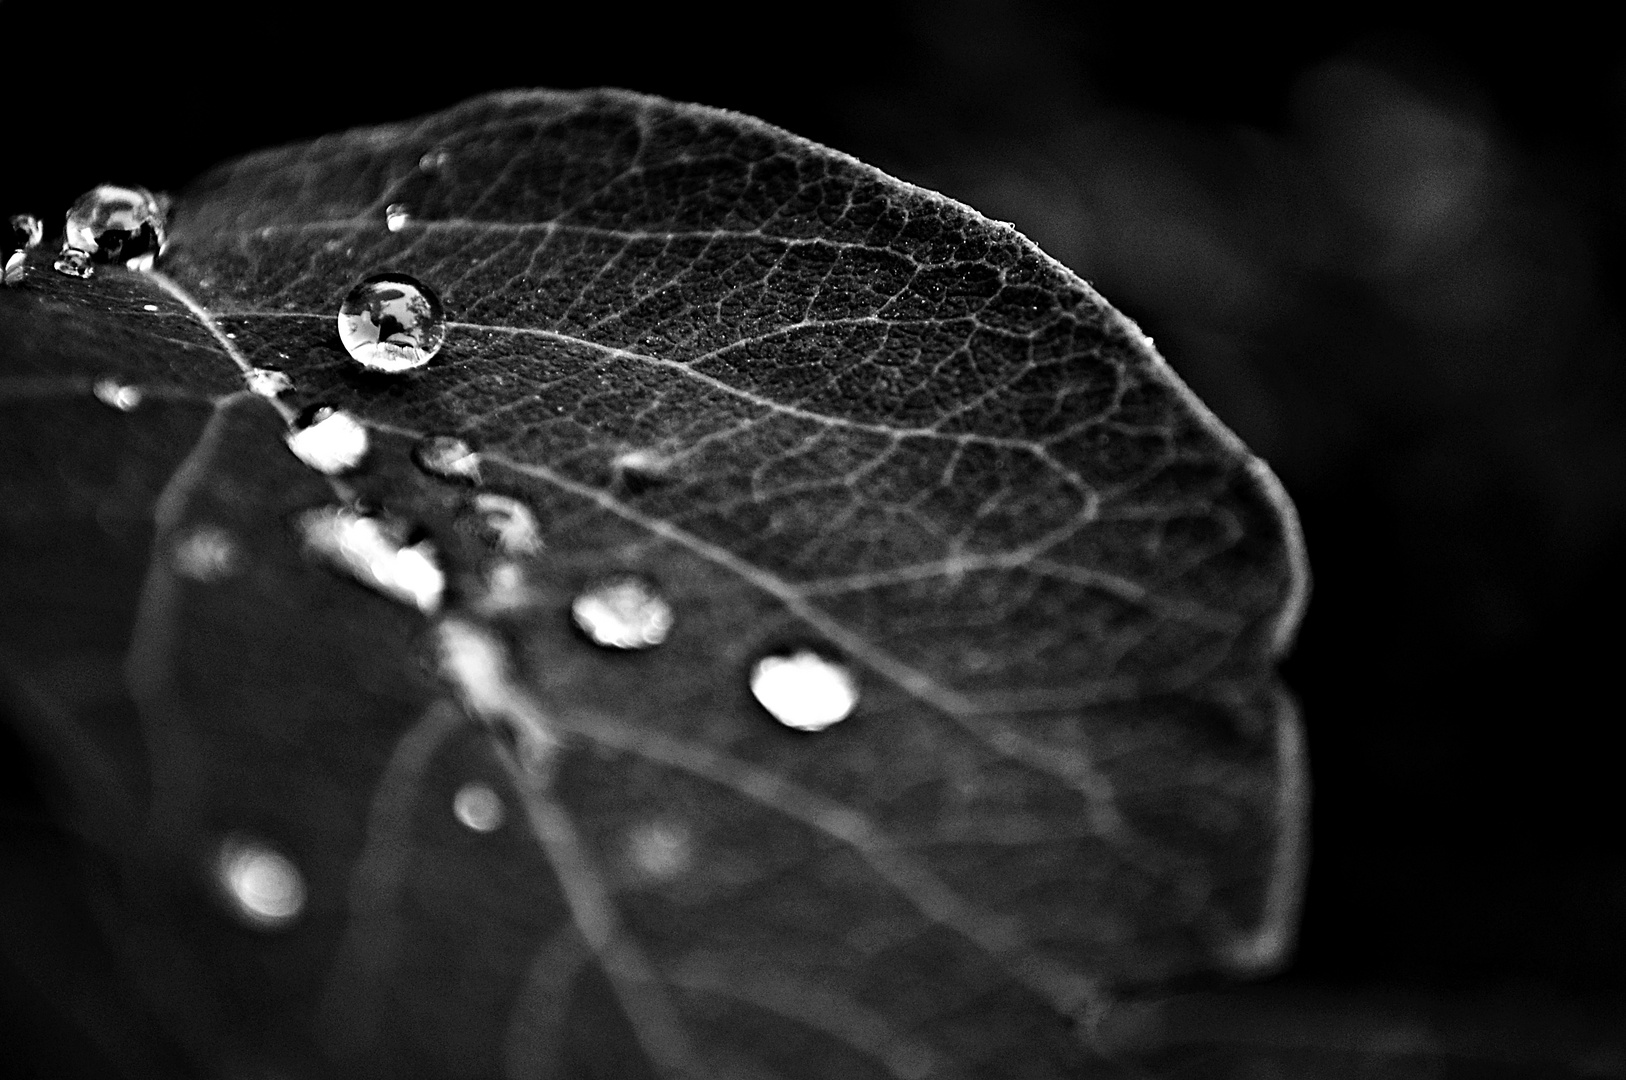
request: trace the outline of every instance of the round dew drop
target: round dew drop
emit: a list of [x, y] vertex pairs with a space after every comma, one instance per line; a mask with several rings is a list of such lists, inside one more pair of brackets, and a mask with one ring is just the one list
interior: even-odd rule
[[637, 650], [651, 648], [666, 640], [674, 621], [672, 608], [649, 581], [634, 575], [625, 575], [602, 580], [575, 596], [571, 609], [573, 621], [594, 643], [606, 648]]
[[758, 660], [751, 670], [750, 688], [754, 697], [775, 719], [787, 727], [808, 732], [823, 730], [847, 718], [856, 707], [859, 697], [857, 681], [847, 666], [805, 648], [770, 654]]
[[139, 388], [124, 384], [112, 377], [104, 377], [96, 381], [91, 388], [95, 397], [104, 404], [121, 411], [127, 412], [132, 411], [140, 405], [143, 395]]
[[337, 322], [340, 338], [351, 357], [368, 370], [386, 373], [398, 373], [425, 366], [441, 347], [447, 332], [442, 304], [434, 290], [410, 276], [399, 274], [380, 274], [366, 278], [352, 289], [340, 306]]
[[386, 207], [385, 216], [387, 229], [391, 232], [397, 232], [410, 223], [411, 219], [410, 209], [404, 203], [393, 203]]
[[489, 833], [500, 827], [505, 819], [506, 813], [500, 797], [486, 784], [474, 782], [462, 786], [456, 793], [453, 802], [454, 817], [464, 826], [476, 832]]
[[285, 440], [290, 450], [306, 465], [327, 475], [338, 475], [357, 467], [368, 452], [369, 438], [366, 428], [350, 414], [328, 406], [314, 406], [287, 433]]
[[306, 889], [302, 875], [289, 859], [264, 844], [234, 837], [223, 844], [216, 859], [216, 871], [218, 880], [239, 916], [253, 925], [266, 929], [281, 929], [299, 916], [306, 904]]
[[68, 211], [65, 222], [63, 259], [70, 251], [79, 252], [97, 262], [116, 262], [138, 270], [150, 269], [167, 245], [164, 220], [164, 208], [153, 194], [142, 188], [104, 184], [81, 196]]

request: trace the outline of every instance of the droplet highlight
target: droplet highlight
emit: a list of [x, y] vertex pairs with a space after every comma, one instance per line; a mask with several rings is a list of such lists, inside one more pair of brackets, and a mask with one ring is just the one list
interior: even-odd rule
[[177, 573], [186, 578], [205, 583], [217, 582], [233, 575], [239, 567], [240, 557], [237, 545], [227, 531], [215, 526], [203, 525], [195, 528], [177, 540], [172, 551], [172, 562]]
[[89, 253], [75, 249], [63, 248], [53, 264], [53, 269], [65, 275], [89, 280], [95, 273]]
[[536, 518], [525, 504], [512, 497], [494, 493], [485, 492], [474, 495], [473, 506], [482, 529], [503, 553], [512, 556], [533, 555], [540, 552], [544, 545]]
[[753, 665], [750, 677], [750, 691], [767, 712], [783, 725], [799, 731], [820, 731], [844, 720], [852, 713], [859, 700], [858, 683], [848, 667], [809, 648], [804, 647], [765, 655]]
[[398, 232], [409, 224], [411, 220], [410, 210], [405, 203], [392, 203], [387, 206], [385, 213], [386, 227], [391, 232]]
[[142, 188], [103, 184], [81, 196], [67, 212], [64, 233], [64, 256], [69, 250], [81, 252], [97, 262], [122, 264], [137, 270], [151, 269], [155, 260], [167, 247], [163, 207], [152, 193]]
[[572, 602], [571, 613], [574, 623], [594, 643], [603, 647], [624, 650], [639, 650], [653, 647], [665, 641], [675, 620], [671, 606], [656, 590], [652, 582], [636, 575], [622, 575], [602, 580], [585, 589]]
[[150, 313], [155, 313], [160, 310], [158, 305], [154, 304], [143, 304], [143, 310]]
[[306, 888], [303, 877], [292, 861], [269, 846], [256, 841], [234, 836], [223, 844], [215, 861], [218, 881], [238, 915], [250, 924], [263, 929], [279, 929], [291, 924], [306, 906]]
[[668, 482], [672, 477], [673, 463], [668, 459], [649, 450], [630, 450], [617, 455], [612, 462], [612, 470], [617, 486], [635, 495]]
[[453, 802], [453, 814], [461, 824], [475, 832], [488, 833], [500, 827], [505, 819], [506, 812], [500, 797], [487, 785], [475, 782], [463, 785], [455, 794]]
[[105, 377], [94, 381], [92, 388], [93, 395], [102, 403], [120, 411], [131, 412], [141, 404], [143, 397], [141, 390], [137, 387], [126, 384], [113, 377]]
[[411, 455], [415, 464], [426, 473], [445, 480], [475, 484], [480, 482], [480, 457], [465, 440], [451, 436], [430, 436], [419, 441], [413, 448]]
[[307, 410], [284, 437], [288, 448], [306, 465], [327, 475], [338, 475], [356, 468], [366, 455], [369, 445], [368, 429], [348, 413], [328, 406], [317, 405]]
[[250, 392], [265, 398], [274, 398], [293, 390], [294, 385], [290, 377], [283, 372], [272, 368], [254, 368], [246, 372], [244, 378]]
[[392, 599], [412, 605], [428, 615], [439, 610], [444, 596], [446, 577], [434, 545], [427, 539], [413, 539], [404, 521], [365, 513], [350, 508], [334, 506], [309, 510], [298, 516], [296, 524], [308, 549], [339, 572]]
[[368, 370], [386, 373], [399, 373], [425, 366], [443, 345], [446, 331], [443, 307], [437, 294], [428, 286], [405, 274], [378, 274], [360, 281], [343, 300], [337, 317], [339, 336], [350, 356]]
[[26, 279], [28, 271], [27, 254], [25, 250], [18, 250], [11, 253], [6, 260], [3, 272], [3, 283], [7, 286], [18, 285]]
[[7, 253], [36, 248], [43, 242], [43, 222], [33, 214], [16, 214], [9, 218], [6, 229], [3, 251]]

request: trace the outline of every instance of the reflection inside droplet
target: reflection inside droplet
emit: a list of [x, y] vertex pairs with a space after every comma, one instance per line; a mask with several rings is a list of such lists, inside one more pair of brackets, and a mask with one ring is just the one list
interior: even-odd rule
[[245, 373], [244, 378], [250, 392], [262, 397], [274, 398], [292, 390], [294, 385], [290, 377], [283, 372], [272, 368], [261, 367], [251, 369]]
[[441, 302], [434, 289], [405, 274], [378, 274], [360, 281], [343, 300], [337, 319], [340, 339], [353, 359], [372, 371], [398, 373], [424, 366], [439, 351], [447, 331]]
[[386, 226], [390, 232], [398, 232], [410, 222], [410, 211], [406, 204], [400, 203], [391, 203], [386, 209]]
[[95, 381], [92, 387], [92, 391], [95, 397], [104, 404], [121, 411], [132, 411], [140, 405], [143, 395], [139, 388], [125, 384], [113, 377], [105, 377]]
[[629, 650], [650, 648], [663, 642], [670, 632], [673, 622], [673, 609], [649, 581], [635, 575], [623, 575], [602, 580], [583, 590], [572, 602], [571, 612], [575, 624], [596, 644], [609, 648]]
[[166, 247], [164, 212], [157, 198], [145, 189], [104, 184], [81, 196], [68, 211], [65, 221], [64, 248], [81, 252], [98, 262], [117, 262], [134, 269], [150, 269], [155, 259]]
[[328, 406], [317, 405], [310, 408], [286, 434], [285, 441], [291, 451], [305, 464], [327, 475], [337, 475], [356, 468], [367, 453], [369, 442], [367, 428], [348, 413]]
[[217, 858], [217, 871], [220, 883], [241, 917], [260, 928], [274, 929], [285, 926], [298, 916], [305, 906], [306, 890], [302, 875], [290, 860], [267, 845], [242, 838], [231, 838], [223, 844]]
[[465, 440], [451, 436], [430, 436], [419, 441], [412, 450], [412, 457], [415, 463], [426, 472], [442, 479], [475, 483], [480, 481], [480, 458]]
[[445, 588], [445, 575], [433, 544], [427, 539], [408, 542], [408, 526], [396, 519], [367, 514], [345, 507], [333, 506], [306, 511], [297, 518], [297, 526], [308, 548], [336, 569], [392, 599], [411, 604], [427, 614], [439, 610]]
[[757, 661], [751, 672], [750, 689], [759, 702], [778, 722], [803, 732], [823, 730], [847, 718], [858, 703], [858, 682], [846, 666], [807, 647], [766, 655]]
[[484, 833], [490, 832], [500, 827], [505, 818], [505, 809], [499, 796], [488, 786], [482, 783], [472, 782], [462, 786], [455, 794], [453, 804], [454, 814], [458, 821], [471, 830]]

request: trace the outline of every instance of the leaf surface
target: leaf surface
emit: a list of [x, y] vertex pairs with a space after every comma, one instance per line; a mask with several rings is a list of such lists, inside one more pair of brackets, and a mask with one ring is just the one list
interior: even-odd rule
[[[1266, 970], [1289, 949], [1303, 867], [1305, 783], [1298, 722], [1273, 673], [1302, 609], [1307, 577], [1292, 510], [1272, 476], [1187, 392], [1130, 322], [1011, 228], [751, 118], [614, 91], [488, 95], [428, 119], [267, 151], [217, 169], [179, 198], [163, 277], [107, 270], [85, 283], [45, 271], [0, 298], [8, 432], [7, 570], [35, 599], [7, 619], [6, 670], [28, 734], [69, 775], [85, 831], [119, 867], [119, 884], [96, 895], [133, 987], [207, 1074], [328, 1076], [1064, 1077], [1097, 1058], [1093, 1026], [1118, 993], [1206, 970]], [[330, 572], [303, 553], [293, 520], [341, 496], [283, 448], [284, 415], [239, 387], [246, 364], [284, 369], [296, 404], [333, 403], [367, 422], [375, 440], [365, 467], [340, 489], [425, 526], [451, 571], [449, 615], [501, 656], [487, 694], [438, 670], [434, 621]], [[439, 289], [452, 322], [445, 350], [424, 370], [387, 379], [358, 372], [337, 340], [336, 305], [357, 279], [381, 271], [407, 272]], [[515, 600], [490, 604], [491, 537], [471, 526], [471, 491], [415, 469], [410, 448], [427, 435], [460, 435], [481, 449], [483, 488], [529, 507], [542, 533]], [[809, 643], [842, 660], [861, 688], [854, 715], [819, 734], [786, 730], [751, 698], [749, 669], [768, 650]], [[571, 598], [609, 572], [645, 574], [677, 614], [665, 644], [625, 655], [594, 647], [569, 622]], [[273, 846], [301, 870], [308, 903], [293, 925], [267, 930], [235, 918], [216, 880], [221, 845], [244, 835]], [[451, 808], [471, 782], [496, 792], [505, 814], [490, 833], [463, 827]], [[145, 391], [141, 407], [119, 414], [89, 398], [89, 380], [111, 372]], [[492, 711], [551, 741], [546, 768], [530, 768]], [[202, 537], [222, 537], [232, 555], [207, 574], [187, 559]], [[86, 597], [77, 620], [53, 612], [67, 595]], [[71, 654], [95, 681], [60, 674]]]

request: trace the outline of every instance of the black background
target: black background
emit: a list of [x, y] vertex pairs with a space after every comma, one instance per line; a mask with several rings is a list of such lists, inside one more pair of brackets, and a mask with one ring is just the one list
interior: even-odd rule
[[[1622, 225], [1626, 202], [1626, 53], [1618, 35], [1547, 12], [1511, 23], [1306, 26], [1215, 11], [1195, 25], [1157, 5], [869, 1], [725, 15], [702, 7], [538, 9], [516, 25], [508, 8], [473, 2], [426, 10], [342, 3], [257, 6], [144, 5], [116, 10], [2, 2], [4, 131], [0, 211], [36, 211], [56, 230], [71, 198], [102, 180], [177, 190], [212, 162], [350, 126], [416, 117], [490, 88], [618, 86], [749, 112], [1015, 222], [1150, 332], [1176, 369], [1281, 475], [1302, 513], [1317, 585], [1287, 676], [1305, 707], [1315, 781], [1314, 859], [1300, 950], [1280, 987], [1504, 994], [1537, 1008], [1626, 1009], [1626, 848], [1621, 842], [1618, 672], [1626, 489], [1626, 338], [1622, 338]], [[21, 764], [6, 773], [16, 808], [31, 799]]]

